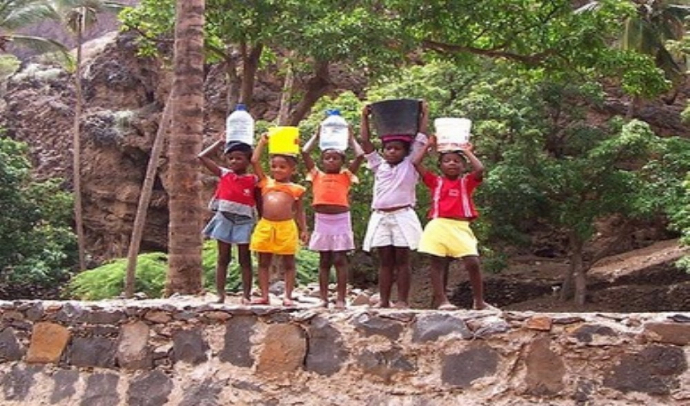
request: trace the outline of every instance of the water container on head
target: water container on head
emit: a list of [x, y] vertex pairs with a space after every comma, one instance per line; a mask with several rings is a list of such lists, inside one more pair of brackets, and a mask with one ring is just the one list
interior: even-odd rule
[[392, 100], [387, 100], [371, 104], [372, 117], [375, 131], [379, 137], [393, 135], [414, 137], [419, 131], [419, 121], [421, 110], [421, 104], [420, 100], [412, 99], [396, 99]]
[[349, 134], [349, 128], [347, 122], [340, 114], [339, 110], [328, 110], [326, 119], [321, 122], [319, 137], [319, 146], [322, 151], [330, 149], [344, 151], [348, 148]]
[[437, 118], [434, 122], [434, 126], [436, 131], [437, 147], [437, 151], [453, 151], [460, 150], [463, 145], [469, 142], [472, 120], [465, 118]]
[[284, 126], [282, 127], [272, 127], [268, 129], [268, 150], [269, 154], [294, 155], [298, 155], [300, 151], [299, 140], [299, 127], [294, 127]]
[[238, 104], [233, 112], [226, 118], [226, 142], [234, 141], [243, 143], [252, 146], [254, 141], [254, 120], [247, 110], [245, 104]]

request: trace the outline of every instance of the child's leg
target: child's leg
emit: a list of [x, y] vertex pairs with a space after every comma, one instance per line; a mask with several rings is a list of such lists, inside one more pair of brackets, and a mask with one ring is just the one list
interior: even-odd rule
[[397, 285], [397, 300], [396, 307], [401, 308], [408, 308], [409, 304], [408, 300], [409, 296], [410, 282], [410, 277], [411, 279], [409, 248], [405, 247], [395, 247], [395, 262]]
[[225, 299], [225, 289], [227, 276], [227, 272], [231, 259], [231, 244], [218, 240], [217, 244], [218, 248], [218, 252], [215, 279], [218, 298], [217, 303], [224, 303]]
[[320, 298], [322, 302], [322, 307], [328, 307], [328, 286], [330, 270], [333, 263], [333, 253], [330, 251], [320, 251], [319, 266], [319, 280]]
[[484, 302], [483, 287], [483, 282], [480, 267], [479, 256], [466, 256], [462, 258], [464, 266], [468, 273], [470, 282], [472, 287], [474, 304], [473, 305], [474, 309], [479, 310], [486, 308], [488, 305]]
[[434, 298], [433, 299], [433, 307], [437, 308], [446, 309], [451, 306], [446, 294], [447, 278], [446, 276], [449, 263], [449, 258], [436, 256], [431, 256], [431, 279]]
[[347, 287], [348, 267], [348, 259], [345, 251], [337, 251], [333, 253], [333, 263], [336, 269], [337, 285], [336, 309], [344, 309], [346, 304], [345, 299]]
[[237, 244], [238, 254], [238, 261], [241, 269], [242, 283], [243, 294], [242, 301], [243, 304], [247, 304], [250, 303], [250, 298], [252, 286], [252, 278], [253, 270], [252, 272], [251, 254], [249, 248], [249, 244]]
[[261, 298], [252, 301], [253, 304], [270, 304], [269, 295], [269, 290], [270, 268], [272, 258], [273, 254], [260, 252], [258, 255], [258, 281], [261, 293]]
[[379, 275], [379, 283], [380, 307], [385, 308], [390, 307], [390, 297], [392, 286], [394, 267], [395, 269], [395, 247], [391, 245], [391, 246], [378, 247], [377, 249], [380, 258]]
[[295, 266], [295, 255], [283, 255], [283, 262], [285, 277], [285, 290], [283, 302], [284, 306], [293, 306], [292, 297], [292, 292], [294, 288], [295, 284], [295, 277], [296, 273]]

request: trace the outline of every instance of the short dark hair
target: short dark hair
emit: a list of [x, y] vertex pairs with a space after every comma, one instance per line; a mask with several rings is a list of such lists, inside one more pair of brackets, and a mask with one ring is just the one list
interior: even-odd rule
[[391, 140], [387, 140], [382, 142], [382, 146], [385, 148], [388, 144], [395, 142], [400, 142], [404, 149], [405, 149], [406, 155], [409, 155], [411, 151], [411, 144], [413, 144], [409, 141], [405, 141], [400, 139], [395, 139]]
[[277, 157], [281, 157], [285, 159], [293, 166], [297, 166], [298, 162], [297, 157], [293, 155], [287, 154], [272, 154], [270, 159]]
[[224, 154], [229, 154], [236, 151], [242, 153], [249, 159], [251, 159], [253, 152], [253, 148], [249, 145], [241, 142], [233, 141], [229, 141], [226, 145], [224, 149]]
[[467, 162], [466, 158], [464, 154], [461, 150], [452, 150], [450, 151], [443, 151], [439, 153], [438, 158], [438, 165], [440, 166], [441, 163], [443, 159], [443, 157], [449, 154], [457, 154], [463, 163], [463, 164], [467, 164]]

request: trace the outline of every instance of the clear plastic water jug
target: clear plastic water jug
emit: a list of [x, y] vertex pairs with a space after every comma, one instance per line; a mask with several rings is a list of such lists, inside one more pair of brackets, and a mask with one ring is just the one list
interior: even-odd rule
[[469, 142], [472, 121], [466, 118], [437, 118], [434, 122], [434, 126], [436, 131], [437, 147], [437, 151], [449, 151], [460, 150], [463, 145]]
[[349, 134], [349, 128], [347, 122], [340, 114], [339, 110], [328, 110], [326, 119], [321, 122], [319, 137], [319, 146], [321, 150], [335, 149], [340, 151], [344, 151], [348, 148]]
[[226, 142], [233, 141], [241, 142], [252, 146], [254, 141], [254, 120], [250, 114], [248, 113], [244, 104], [238, 104], [233, 112], [226, 118]]

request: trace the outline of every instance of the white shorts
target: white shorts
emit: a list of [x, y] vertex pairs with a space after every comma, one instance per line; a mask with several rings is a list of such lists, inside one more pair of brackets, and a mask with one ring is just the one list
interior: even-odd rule
[[406, 247], [414, 250], [417, 249], [422, 232], [421, 224], [415, 212], [412, 208], [404, 208], [390, 212], [374, 211], [371, 216], [369, 222], [363, 245], [364, 251], [371, 251], [372, 248], [389, 246], [402, 247]]

